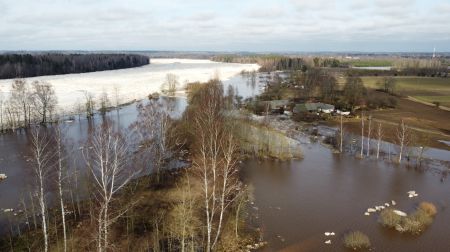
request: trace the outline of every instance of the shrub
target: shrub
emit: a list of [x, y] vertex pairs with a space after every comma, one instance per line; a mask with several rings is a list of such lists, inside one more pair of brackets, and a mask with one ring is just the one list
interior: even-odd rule
[[398, 231], [403, 232], [408, 232], [414, 234], [419, 234], [423, 229], [424, 228], [419, 221], [414, 220], [410, 218], [405, 218], [405, 219], [400, 227], [400, 224], [397, 228]]
[[414, 234], [418, 234], [425, 230], [427, 226], [431, 225], [433, 221], [433, 217], [437, 212], [436, 207], [432, 203], [426, 202], [421, 202], [417, 210], [406, 217], [399, 216], [390, 209], [386, 209], [381, 212], [380, 217], [380, 221], [383, 226], [394, 228], [400, 232], [406, 232]]
[[436, 215], [437, 214], [437, 210], [435, 205], [429, 202], [421, 202], [419, 205], [419, 209], [422, 210], [428, 215], [432, 217]]
[[361, 249], [365, 249], [370, 247], [371, 245], [370, 240], [367, 235], [359, 231], [354, 231], [345, 235], [344, 240], [344, 245], [348, 248], [355, 249], [353, 250]]
[[401, 224], [402, 220], [402, 216], [400, 216], [397, 214], [391, 209], [384, 209], [380, 214], [380, 218], [379, 220], [382, 225], [386, 227], [392, 228], [396, 228], [397, 226]]

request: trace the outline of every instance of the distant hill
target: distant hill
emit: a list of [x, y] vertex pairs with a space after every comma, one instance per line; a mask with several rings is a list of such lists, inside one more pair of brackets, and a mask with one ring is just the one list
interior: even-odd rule
[[109, 70], [137, 67], [149, 64], [150, 62], [149, 58], [145, 56], [132, 54], [73, 54], [51, 53], [43, 54], [0, 54], [0, 79], [21, 78], [48, 75], [52, 75], [76, 73], [82, 73]]

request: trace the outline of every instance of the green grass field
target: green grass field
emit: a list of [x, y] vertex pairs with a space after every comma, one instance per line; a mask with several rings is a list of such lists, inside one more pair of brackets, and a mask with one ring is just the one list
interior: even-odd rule
[[353, 66], [356, 67], [381, 67], [392, 66], [392, 62], [387, 60], [352, 60], [347, 62]]
[[[440, 102], [441, 105], [448, 107], [450, 107], [450, 78], [443, 78], [421, 77], [395, 77], [396, 81], [396, 85], [395, 92], [401, 95], [407, 96], [411, 96], [419, 100], [431, 103], [436, 102]], [[379, 84], [383, 77], [362, 77], [363, 82], [366, 87], [375, 89], [383, 87]]]

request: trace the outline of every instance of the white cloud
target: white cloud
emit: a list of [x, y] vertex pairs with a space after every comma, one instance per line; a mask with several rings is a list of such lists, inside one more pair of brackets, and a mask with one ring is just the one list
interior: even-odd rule
[[123, 1], [115, 0], [102, 0], [93, 2], [85, 0], [67, 0], [63, 1], [45, 0], [38, 1], [24, 0], [6, 1], [0, 0], [0, 11], [4, 12], [0, 19], [0, 49], [104, 49], [130, 49], [229, 50], [308, 50], [304, 48], [316, 48], [322, 50], [331, 50], [335, 48], [353, 48], [369, 41], [390, 50], [398, 45], [397, 40], [403, 43], [411, 42], [419, 50], [427, 47], [429, 42], [447, 44], [446, 50], [450, 50], [450, 28], [447, 24], [450, 19], [450, 4], [443, 0], [418, 1], [394, 0], [357, 1], [353, 0], [332, 1], [320, 0], [251, 0], [245, 1], [193, 0], [188, 2], [180, 0], [154, 1], [136, 0]]

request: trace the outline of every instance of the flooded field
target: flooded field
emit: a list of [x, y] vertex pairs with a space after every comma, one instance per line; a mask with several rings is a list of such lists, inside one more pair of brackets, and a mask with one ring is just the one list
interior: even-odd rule
[[[340, 156], [318, 143], [303, 143], [304, 159], [286, 162], [249, 160], [243, 164], [243, 177], [254, 187], [255, 207], [264, 238], [270, 244], [262, 251], [345, 251], [342, 241], [345, 233], [352, 230], [360, 230], [368, 235], [375, 251], [447, 251], [450, 246], [450, 242], [447, 237], [450, 232], [448, 221], [450, 217], [450, 183], [448, 179], [442, 180], [440, 174], [392, 165], [382, 161], [359, 160], [348, 156]], [[364, 215], [367, 208], [393, 201], [397, 202], [396, 208], [406, 212], [412, 212], [420, 201], [430, 201], [438, 207], [438, 214], [433, 224], [420, 236], [412, 236], [383, 228], [377, 221], [379, 214]], [[407, 191], [414, 190], [420, 195], [415, 198], [408, 198]], [[325, 237], [324, 232], [336, 232], [335, 236]], [[330, 238], [331, 244], [323, 243]]]
[[[355, 159], [353, 156], [333, 154], [331, 150], [318, 142], [311, 142], [309, 138], [303, 138], [301, 144], [304, 159], [285, 162], [265, 160], [246, 160], [242, 166], [242, 178], [254, 187], [254, 207], [264, 240], [269, 242], [264, 251], [345, 251], [342, 243], [343, 235], [350, 230], [359, 230], [367, 234], [371, 240], [375, 251], [446, 251], [450, 246], [450, 241], [447, 237], [450, 232], [448, 221], [450, 217], [450, 182], [439, 173], [398, 166], [381, 161]], [[26, 131], [0, 135], [0, 173], [6, 173], [9, 177], [0, 183], [0, 225], [3, 232], [9, 228], [7, 215], [2, 210], [9, 208], [17, 209], [22, 198], [30, 197], [27, 193], [32, 182], [27, 160], [29, 141]], [[433, 224], [420, 236], [402, 234], [383, 228], [377, 221], [377, 214], [364, 216], [365, 209], [393, 201], [397, 202], [396, 208], [409, 213], [422, 201], [430, 201], [438, 207], [438, 213]], [[63, 124], [75, 148], [86, 138], [87, 132], [104, 120], [99, 116], [90, 122], [82, 117], [81, 120]], [[127, 128], [137, 117], [136, 103], [120, 108], [119, 113], [112, 111], [107, 114], [108, 119], [114, 121], [117, 126]], [[232, 85], [244, 98], [256, 95], [260, 92], [259, 85], [251, 84], [245, 76], [235, 76], [225, 82], [225, 91], [228, 85]], [[161, 97], [160, 102], [166, 102], [171, 109], [173, 117], [179, 117], [186, 107], [186, 100], [182, 98], [167, 100]], [[448, 152], [435, 149], [431, 152], [434, 157], [448, 157]], [[414, 198], [408, 198], [407, 191], [414, 190], [420, 195]], [[335, 232], [336, 236], [330, 237], [324, 236], [324, 232]], [[331, 244], [323, 243], [330, 238]]]

